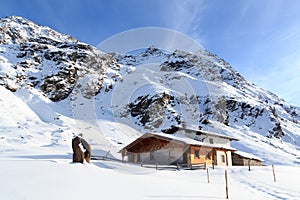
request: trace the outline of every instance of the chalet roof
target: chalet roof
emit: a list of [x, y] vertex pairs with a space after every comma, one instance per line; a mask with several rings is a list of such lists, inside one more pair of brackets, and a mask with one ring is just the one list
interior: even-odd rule
[[260, 161], [262, 161], [264, 160], [252, 154], [240, 151], [235, 151], [234, 154], [236, 154], [240, 156], [245, 158], [252, 159]]
[[176, 127], [178, 126], [174, 127], [177, 128], [179, 130], [183, 130], [189, 132], [187, 131], [194, 132], [199, 135], [202, 135], [200, 134], [205, 135], [212, 136], [222, 138], [229, 139], [231, 141], [233, 140], [238, 141], [238, 139], [233, 137], [228, 136], [223, 134], [215, 133], [202, 130], [190, 128]]
[[168, 141], [172, 141], [176, 143], [180, 143], [184, 144], [189, 145], [201, 146], [214, 148], [228, 150], [235, 151], [236, 149], [226, 145], [222, 144], [216, 144], [218, 143], [212, 144], [206, 143], [195, 140], [184, 136], [178, 135], [169, 134], [161, 133], [145, 133], [145, 134], [135, 140], [123, 148], [124, 149], [128, 149], [139, 143], [140, 141], [144, 139], [153, 137], [161, 139]]
[[180, 141], [186, 144], [194, 145], [198, 146], [202, 146], [216, 148], [231, 150], [237, 150], [231, 147], [226, 145], [220, 144], [214, 143], [216, 144], [211, 144], [199, 141], [194, 139], [179, 135], [172, 135], [161, 133], [145, 133], [147, 134], [156, 135], [162, 137], [168, 138], [168, 139]]

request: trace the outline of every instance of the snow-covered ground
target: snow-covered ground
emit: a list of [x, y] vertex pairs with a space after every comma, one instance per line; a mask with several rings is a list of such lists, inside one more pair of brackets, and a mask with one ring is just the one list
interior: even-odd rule
[[273, 181], [272, 166], [252, 167], [250, 172], [247, 167], [214, 168], [216, 169], [209, 168], [209, 175], [210, 183], [207, 182], [206, 170], [183, 170], [179, 171], [171, 170], [159, 170], [144, 168], [140, 166], [110, 161], [98, 161], [94, 160], [89, 164], [76, 164], [72, 163], [72, 157], [70, 148], [52, 147], [45, 147], [41, 148], [33, 148], [29, 150], [20, 150], [1, 153], [0, 160], [0, 199], [18, 199], [22, 200], [29, 199], [60, 199], [64, 200], [69, 199], [132, 199], [130, 200], [153, 199], [161, 200], [170, 199], [197, 199], [210, 200], [226, 199], [225, 184], [225, 177], [224, 173], [227, 168], [228, 174], [228, 183], [229, 199], [246, 200], [251, 199], [255, 200], [260, 199], [279, 199], [296, 200], [300, 199], [299, 183], [300, 177], [300, 167], [284, 166], [275, 166], [276, 182]]
[[300, 199], [299, 183], [300, 177], [300, 166], [295, 165], [291, 166], [275, 165], [277, 183], [273, 181], [272, 166], [254, 167], [249, 172], [247, 167], [218, 168], [214, 170], [209, 166], [210, 183], [207, 183], [206, 170], [156, 170], [135, 165], [109, 161], [92, 160], [91, 163], [78, 164], [72, 163], [72, 152], [71, 145], [72, 133], [83, 132], [93, 148], [93, 154], [104, 155], [109, 151], [108, 157], [121, 157], [117, 152], [121, 147], [138, 137], [138, 133], [126, 125], [106, 120], [99, 120], [99, 124], [91, 124], [70, 118], [54, 111], [57, 107], [35, 92], [21, 91], [13, 93], [0, 86], [0, 105], [1, 109], [0, 126], [0, 199], [64, 199], [139, 199], [205, 199], [225, 199], [225, 180], [224, 171], [228, 169], [229, 199], [285, 199], [292, 200]]
[[[225, 184], [224, 171], [228, 169], [229, 199], [300, 199], [299, 185], [300, 175], [300, 134], [300, 113], [298, 109], [280, 99], [275, 95], [247, 82], [227, 62], [204, 50], [196, 55], [180, 51], [168, 52], [151, 47], [132, 55], [112, 55], [101, 53], [94, 47], [81, 43], [67, 35], [62, 35], [46, 27], [42, 27], [19, 17], [12, 17], [1, 20], [0, 25], [3, 30], [0, 34], [3, 41], [0, 48], [0, 199], [167, 199], [225, 199]], [[72, 164], [71, 140], [74, 134], [82, 133], [91, 146], [94, 155], [114, 157], [120, 159], [119, 150], [145, 132], [159, 132], [165, 128], [185, 122], [189, 126], [198, 127], [200, 120], [204, 129], [238, 138], [232, 145], [236, 149], [253, 154], [263, 159], [265, 167], [255, 167], [249, 172], [247, 167], [238, 167], [209, 169], [211, 183], [207, 183], [206, 170], [157, 170], [120, 162], [92, 160], [90, 164]], [[273, 181], [271, 164], [275, 164], [277, 183]], [[143, 99], [150, 101], [149, 105], [140, 107]], [[135, 103], [139, 106], [138, 112], [134, 111]], [[149, 122], [141, 120], [145, 115]]]

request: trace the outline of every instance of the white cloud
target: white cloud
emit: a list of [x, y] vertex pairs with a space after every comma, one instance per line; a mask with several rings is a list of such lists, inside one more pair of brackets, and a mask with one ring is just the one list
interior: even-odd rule
[[188, 35], [198, 42], [199, 44], [203, 43], [200, 37], [199, 36], [200, 30], [199, 30], [202, 12], [206, 8], [205, 1], [203, 0], [183, 0], [179, 1], [164, 1], [162, 6], [161, 7], [161, 11], [162, 17], [167, 27], [171, 28]]

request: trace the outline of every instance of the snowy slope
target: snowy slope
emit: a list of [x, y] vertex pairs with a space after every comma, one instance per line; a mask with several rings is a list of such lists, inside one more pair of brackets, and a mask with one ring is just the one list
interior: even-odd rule
[[[39, 93], [36, 93], [35, 89], [27, 90], [19, 90], [14, 94], [0, 85], [0, 105], [1, 109], [0, 124], [0, 152], [19, 152], [20, 149], [24, 150], [35, 149], [43, 150], [45, 148], [54, 148], [50, 151], [57, 149], [64, 149], [64, 151], [71, 151], [71, 140], [74, 134], [83, 133], [84, 137], [90, 142], [93, 148], [93, 152], [100, 155], [105, 154], [109, 151], [111, 156], [120, 158], [120, 156], [117, 152], [125, 142], [127, 143], [139, 136], [137, 132], [131, 128], [123, 124], [120, 124], [103, 120], [99, 120], [99, 124], [104, 130], [100, 131], [98, 125], [89, 122], [71, 118], [56, 111], [59, 107]], [[114, 146], [110, 143], [115, 143]]]
[[[47, 27], [39, 26], [28, 20], [18, 17], [0, 18], [0, 178], [0, 199], [127, 199], [225, 199], [224, 170], [228, 170], [230, 199], [300, 199], [298, 184], [300, 176], [300, 110], [271, 93], [248, 82], [226, 62], [215, 55], [204, 50], [194, 54], [181, 51], [167, 52], [152, 47], [138, 51], [130, 55], [106, 54], [99, 52], [96, 48], [78, 41], [70, 36], [61, 34]], [[209, 169], [211, 181], [208, 185], [206, 171], [158, 171], [124, 163], [92, 160], [91, 164], [75, 164], [71, 162], [72, 158], [71, 139], [74, 134], [82, 133], [91, 145], [94, 155], [106, 155], [112, 158], [120, 158], [119, 150], [145, 132], [160, 132], [174, 125], [183, 125], [195, 128], [200, 126], [204, 129], [236, 137], [241, 140], [232, 144], [235, 148], [262, 158], [267, 166], [253, 168], [249, 173], [247, 168], [239, 167]], [[275, 164], [277, 183], [273, 181], [271, 164]]]
[[[300, 177], [300, 168], [289, 166], [275, 166], [277, 183], [273, 181], [272, 170], [271, 166], [261, 167], [252, 167], [250, 173], [247, 167], [218, 168], [214, 170], [209, 166], [210, 183], [207, 183], [206, 170], [186, 171], [159, 171], [130, 164], [108, 161], [98, 161], [92, 160], [91, 164], [72, 164], [72, 153], [70, 141], [72, 137], [72, 132], [80, 131], [75, 127], [80, 126], [86, 137], [95, 136], [92, 132], [96, 129], [93, 125], [75, 120], [70, 118], [60, 116], [60, 122], [55, 121], [46, 121], [51, 119], [46, 111], [37, 115], [33, 110], [44, 107], [47, 103], [50, 108], [52, 104], [29, 92], [25, 95], [19, 94], [22, 98], [32, 96], [37, 104], [31, 104], [30, 108], [20, 97], [0, 86], [1, 95], [0, 106], [3, 113], [0, 118], [1, 132], [0, 140], [1, 144], [0, 155], [0, 199], [29, 199], [97, 199], [101, 198], [108, 199], [188, 199], [225, 199], [225, 186], [224, 169], [228, 171], [229, 199], [266, 199], [285, 199], [294, 200], [299, 199], [300, 195], [297, 184]], [[114, 122], [99, 120], [101, 129], [112, 142], [116, 139], [128, 142], [137, 135], [130, 127]], [[112, 154], [113, 149], [100, 137], [89, 139], [95, 153], [102, 155], [109, 150]]]
[[[251, 153], [263, 159], [267, 165], [272, 163], [281, 164], [300, 165], [300, 113], [299, 108], [289, 104], [275, 95], [247, 81], [225, 61], [212, 53], [202, 50], [194, 54], [178, 50], [168, 52], [151, 47], [125, 55], [102, 53], [94, 47], [80, 42], [69, 36], [58, 33], [47, 27], [39, 26], [28, 20], [18, 17], [8, 17], [0, 20], [1, 33], [0, 38], [0, 75], [1, 95], [1, 105], [4, 111], [1, 115], [1, 137], [2, 149], [19, 142], [32, 145], [34, 143], [39, 147], [39, 141], [45, 145], [63, 144], [67, 145], [72, 133], [83, 132], [99, 152], [104, 154], [109, 150], [115, 156], [119, 156], [116, 152], [123, 146], [136, 138], [141, 134], [148, 131], [161, 132], [173, 125], [185, 125], [195, 128], [201, 127], [206, 130], [233, 136], [241, 140], [232, 145], [240, 150]], [[48, 127], [52, 127], [47, 131], [42, 131]]]
[[[239, 149], [257, 155], [269, 163], [280, 163], [299, 164], [300, 135], [299, 114], [299, 109], [279, 98], [273, 94], [248, 82], [227, 63], [215, 55], [203, 50], [197, 55], [179, 51], [172, 53], [167, 53], [151, 47], [138, 54], [134, 55], [115, 55], [116, 60], [120, 63], [120, 67], [111, 76], [119, 79], [111, 79], [111, 89], [97, 96], [99, 100], [94, 103], [102, 109], [102, 113], [96, 110], [98, 118], [109, 118], [129, 125], [140, 132], [155, 131], [161, 132], [173, 125], [180, 125], [184, 123], [188, 126], [196, 128], [200, 126], [207, 130], [225, 134], [241, 139], [232, 145]], [[109, 99], [104, 101], [101, 99]]]

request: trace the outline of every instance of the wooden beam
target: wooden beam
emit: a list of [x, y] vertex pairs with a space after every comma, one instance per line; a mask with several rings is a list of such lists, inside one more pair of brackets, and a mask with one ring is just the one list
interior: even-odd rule
[[227, 151], [224, 151], [226, 160], [226, 166], [228, 166], [228, 158]]

